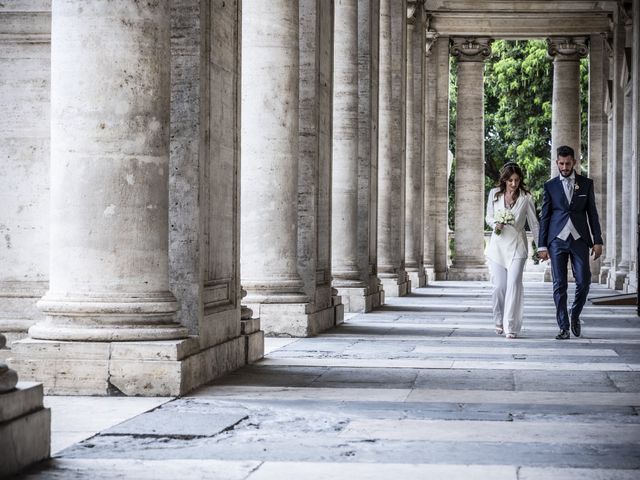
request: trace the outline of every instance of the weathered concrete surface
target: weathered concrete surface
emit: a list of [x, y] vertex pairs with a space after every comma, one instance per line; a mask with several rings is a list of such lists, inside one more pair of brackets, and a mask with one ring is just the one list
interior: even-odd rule
[[[210, 467], [221, 479], [310, 478], [393, 478], [401, 473], [406, 478], [462, 478], [549, 479], [634, 479], [640, 471], [640, 459], [637, 454], [640, 443], [640, 326], [633, 307], [587, 307], [583, 313], [583, 337], [560, 342], [553, 340], [556, 330], [550, 284], [527, 284], [523, 337], [513, 341], [494, 335], [490, 309], [490, 288], [487, 284], [443, 282], [401, 298], [373, 313], [354, 315], [342, 326], [318, 337], [283, 341], [263, 361], [236, 372], [181, 399], [175, 400], [61, 452], [57, 458], [27, 478], [99, 478], [104, 468], [137, 473], [143, 465], [158, 478], [169, 478], [178, 464], [191, 468], [186, 478], [205, 478], [204, 467]], [[594, 294], [609, 293], [606, 289], [594, 286]]]
[[2, 2], [0, 7], [0, 128], [0, 176], [2, 183], [0, 190], [0, 284], [0, 331], [7, 336], [9, 348], [13, 341], [24, 337], [28, 328], [43, 317], [36, 307], [36, 302], [47, 290], [49, 269], [48, 258], [49, 232], [48, 203], [49, 199], [49, 177], [51, 8], [50, 0]]

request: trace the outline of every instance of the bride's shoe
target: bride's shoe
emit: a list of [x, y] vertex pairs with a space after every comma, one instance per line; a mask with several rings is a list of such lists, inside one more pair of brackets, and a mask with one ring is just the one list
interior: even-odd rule
[[517, 337], [515, 333], [508, 333], [506, 336], [507, 339], [516, 339]]
[[496, 326], [495, 329], [496, 334], [498, 335], [502, 335], [504, 332], [503, 328], [499, 326]]

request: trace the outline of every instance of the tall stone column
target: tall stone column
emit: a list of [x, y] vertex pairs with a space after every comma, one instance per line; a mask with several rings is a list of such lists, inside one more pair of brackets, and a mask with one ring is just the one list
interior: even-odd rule
[[48, 216], [49, 190], [50, 88], [51, 23], [51, 0], [34, 0], [27, 2], [1, 2], [0, 7], [0, 99], [0, 176], [3, 186], [0, 191], [0, 330], [7, 338], [7, 348], [15, 341], [26, 337], [28, 328], [44, 317], [35, 305], [48, 288], [49, 220]]
[[90, 4], [77, 0], [61, 0], [53, 5], [52, 38], [51, 133], [50, 288], [39, 304], [47, 319], [29, 329], [30, 336], [37, 339], [98, 341], [175, 339], [186, 336], [186, 330], [173, 321], [178, 305], [168, 286], [168, 228], [169, 90], [169, 13], [167, 4], [143, 4], [132, 10], [128, 1], [97, 1]]
[[557, 176], [556, 153], [558, 146], [567, 145], [573, 148], [577, 162], [576, 170], [580, 173], [580, 59], [588, 53], [585, 37], [554, 37], [547, 40], [548, 44], [548, 51], [554, 61], [552, 108], [552, 138], [551, 161], [551, 177]]
[[455, 252], [449, 278], [460, 280], [482, 280], [487, 278], [484, 254], [484, 102], [483, 75], [484, 61], [490, 53], [490, 40], [486, 38], [454, 38], [451, 53], [458, 57], [458, 88], [456, 138], [456, 149]]
[[406, 182], [405, 243], [405, 267], [412, 285], [416, 287], [424, 287], [426, 283], [424, 260], [423, 228], [424, 224], [424, 170], [422, 137], [423, 127], [422, 107], [423, 103], [423, 90], [422, 85], [424, 40], [423, 9], [420, 3], [416, 9], [416, 2], [408, 2], [407, 20], [406, 73]]
[[[629, 80], [624, 88], [623, 125], [622, 174], [622, 189], [621, 193], [622, 199], [621, 205], [622, 211], [622, 219], [621, 232], [622, 234], [620, 256], [618, 264], [618, 271], [626, 273], [623, 286], [623, 290], [628, 291], [628, 276], [631, 266], [631, 255], [632, 233], [634, 228], [632, 214], [632, 206], [634, 202], [632, 183], [635, 183], [632, 158], [631, 145], [632, 98], [631, 91], [631, 84]], [[623, 69], [628, 72], [627, 68]]]
[[362, 309], [365, 285], [362, 279], [358, 263], [358, 23], [358, 0], [346, 0], [335, 4], [334, 21], [334, 76], [333, 109], [333, 154], [332, 187], [332, 283], [342, 297], [347, 311], [357, 311]]
[[378, 248], [378, 273], [387, 296], [404, 296], [411, 290], [404, 266], [404, 233], [405, 171], [405, 156], [404, 133], [405, 112], [406, 12], [406, 1], [380, 0], [380, 49], [379, 72], [379, 130], [378, 147], [379, 159]]
[[623, 290], [625, 280], [628, 273], [627, 266], [621, 263], [622, 259], [623, 217], [623, 178], [625, 174], [623, 166], [624, 118], [624, 87], [626, 82], [622, 77], [627, 74], [623, 70], [625, 62], [625, 37], [624, 14], [620, 9], [614, 16], [613, 41], [611, 64], [612, 74], [611, 91], [611, 107], [612, 117], [610, 133], [611, 149], [609, 156], [609, 161], [611, 165], [611, 189], [607, 192], [611, 195], [612, 217], [612, 227], [610, 231], [608, 244], [612, 253], [611, 260], [611, 266], [607, 283], [609, 288]]
[[424, 85], [424, 144], [424, 220], [423, 239], [424, 263], [427, 281], [435, 280], [436, 225], [438, 220], [437, 216], [435, 191], [436, 151], [437, 138], [436, 133], [436, 103], [437, 69], [436, 56], [433, 52], [436, 44], [436, 38], [432, 33], [428, 33], [424, 55], [425, 66], [423, 79]]
[[[589, 95], [588, 118], [588, 147], [589, 177], [593, 180], [597, 207], [603, 232], [603, 238], [606, 238], [607, 213], [606, 204], [607, 191], [606, 187], [607, 177], [606, 171], [607, 159], [606, 143], [607, 135], [607, 116], [605, 112], [606, 81], [608, 77], [608, 58], [605, 48], [605, 40], [602, 35], [596, 34], [590, 36], [589, 47]], [[605, 255], [599, 259], [591, 261], [592, 280], [598, 284]], [[605, 252], [607, 247], [605, 239]]]
[[434, 252], [434, 267], [436, 280], [446, 280], [448, 273], [449, 252], [448, 200], [449, 156], [449, 49], [450, 37], [439, 37], [434, 46], [434, 59], [436, 72], [435, 135], [434, 139], [435, 145], [433, 172], [434, 182], [434, 227], [435, 231]]
[[640, 168], [637, 166], [640, 161], [640, 117], [640, 1], [635, 1], [632, 5], [631, 17], [632, 21], [630, 66], [631, 70], [632, 96], [631, 144], [631, 149], [632, 163], [634, 168], [632, 176], [632, 184], [633, 188], [632, 193], [633, 202], [632, 217], [632, 230], [633, 239], [631, 251], [631, 256], [634, 260], [632, 264], [632, 271], [629, 276], [629, 286], [631, 291], [637, 291], [639, 287], [638, 282], [638, 270], [640, 267], [640, 258], [638, 258], [638, 227], [640, 223], [638, 216], [640, 212], [640, 196], [638, 183], [640, 182]]
[[357, 297], [351, 296], [348, 300], [348, 308], [352, 311], [369, 311], [384, 303], [384, 294], [377, 272], [378, 241], [377, 236], [378, 176], [378, 94], [379, 70], [378, 66], [379, 52], [379, 0], [358, 0], [358, 57], [359, 63], [358, 80], [358, 254], [360, 271], [366, 287], [363, 291], [362, 303], [356, 304]]
[[243, 9], [242, 74], [242, 111], [241, 242], [242, 285], [248, 292], [246, 302], [295, 303], [309, 300], [303, 293], [303, 284], [297, 269], [297, 250], [298, 140], [299, 108], [298, 1], [274, 0], [267, 7], [254, 5]]

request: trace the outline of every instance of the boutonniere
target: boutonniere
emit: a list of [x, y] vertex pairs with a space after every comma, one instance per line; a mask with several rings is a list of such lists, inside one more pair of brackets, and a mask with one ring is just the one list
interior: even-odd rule
[[574, 186], [574, 191], [578, 191], [579, 189], [579, 185], [576, 183]]

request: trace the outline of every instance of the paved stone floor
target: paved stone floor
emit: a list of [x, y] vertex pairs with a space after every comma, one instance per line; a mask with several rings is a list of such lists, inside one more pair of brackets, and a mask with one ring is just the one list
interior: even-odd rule
[[[236, 372], [185, 397], [169, 401], [58, 452], [53, 460], [25, 475], [27, 479], [124, 478], [149, 479], [372, 479], [489, 479], [493, 480], [606, 479], [640, 479], [640, 322], [633, 307], [587, 306], [583, 315], [583, 337], [561, 342], [553, 340], [556, 330], [550, 284], [527, 283], [523, 338], [508, 340], [495, 334], [490, 317], [490, 289], [486, 283], [440, 282], [400, 299], [388, 299], [388, 305], [374, 313], [352, 315], [342, 327], [311, 339], [272, 339], [276, 347], [262, 362]], [[594, 284], [591, 295], [615, 293]]]

